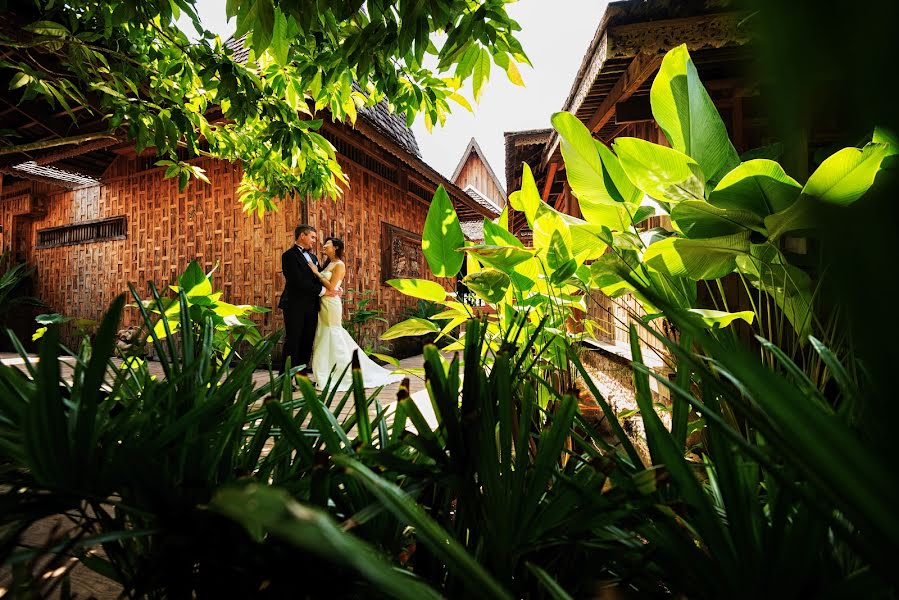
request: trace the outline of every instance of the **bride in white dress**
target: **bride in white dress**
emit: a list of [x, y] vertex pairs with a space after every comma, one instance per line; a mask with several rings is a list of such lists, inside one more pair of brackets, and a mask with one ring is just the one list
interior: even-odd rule
[[[370, 359], [342, 326], [342, 299], [338, 296], [325, 295], [320, 297], [320, 308], [317, 327], [314, 339], [312, 355], [312, 370], [317, 386], [320, 390], [331, 377], [331, 389], [346, 367], [351, 363], [353, 351], [357, 349], [364, 384], [366, 388], [378, 387], [402, 380], [404, 376], [385, 369]], [[342, 260], [344, 247], [343, 241], [338, 238], [330, 237], [325, 240], [322, 250], [327, 259], [321, 271], [311, 262], [307, 263], [326, 289], [334, 290], [340, 287], [346, 272], [346, 266]], [[352, 384], [352, 371], [350, 367], [338, 384], [338, 390], [348, 390]]]

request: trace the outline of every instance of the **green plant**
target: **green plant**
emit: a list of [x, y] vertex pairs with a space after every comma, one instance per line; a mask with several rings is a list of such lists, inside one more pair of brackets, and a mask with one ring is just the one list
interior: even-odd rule
[[13, 295], [19, 285], [33, 273], [35, 267], [30, 267], [25, 263], [19, 263], [13, 264], [12, 254], [7, 251], [0, 254], [0, 270], [2, 270], [2, 275], [0, 275], [0, 317], [4, 316], [15, 304], [32, 301], [32, 299], [17, 297]]
[[389, 323], [383, 316], [384, 311], [379, 309], [367, 308], [376, 298], [376, 293], [372, 290], [358, 290], [350, 289], [346, 292], [353, 295], [352, 301], [347, 300], [348, 310], [348, 318], [344, 320], [343, 324], [360, 346], [368, 353], [379, 351], [375, 339], [372, 339], [368, 330], [370, 325], [375, 322]]
[[[150, 312], [138, 305], [163, 369], [163, 377], [152, 376], [146, 362], [133, 358], [118, 364], [112, 361], [115, 337], [124, 304], [122, 296], [109, 308], [91, 345], [84, 343], [74, 358], [74, 374], [65, 378], [60, 370], [59, 324], [51, 324], [40, 344], [40, 363], [25, 362], [26, 370], [0, 365], [0, 461], [4, 465], [0, 482], [0, 529], [3, 533], [0, 560], [4, 565], [23, 565], [36, 556], [72, 555], [92, 569], [121, 583], [127, 597], [169, 597], [194, 593], [202, 596], [281, 597], [295, 585], [294, 570], [301, 564], [309, 570], [303, 582], [311, 591], [329, 588], [337, 577], [342, 583], [339, 595], [351, 596], [368, 585], [391, 591], [399, 597], [422, 597], [423, 586], [412, 577], [398, 574], [373, 549], [344, 531], [317, 506], [322, 497], [315, 455], [326, 441], [330, 450], [352, 452], [346, 433], [368, 421], [371, 402], [358, 387], [352, 400], [357, 410], [343, 423], [335, 420], [352, 397], [331, 393], [320, 398], [306, 381], [301, 399], [291, 398], [290, 377], [278, 377], [257, 388], [253, 371], [266, 360], [278, 336], [263, 339], [235, 365], [233, 347], [223, 357], [213, 344], [218, 328], [211, 313], [197, 326], [190, 315], [189, 286], [178, 290], [180, 345], [157, 335]], [[264, 520], [249, 532], [232, 521], [230, 499], [240, 490], [251, 492], [255, 481], [267, 488], [253, 497], [278, 499], [286, 493], [268, 486], [278, 485], [310, 506], [280, 516], [271, 503], [241, 505], [241, 513], [264, 515]], [[16, 549], [17, 539], [30, 524], [55, 514], [67, 514], [69, 527], [44, 548]], [[255, 533], [280, 519], [291, 527], [269, 537]], [[323, 433], [314, 435], [304, 424], [310, 416]], [[340, 507], [348, 506], [339, 493], [339, 477], [333, 495]], [[103, 547], [105, 559], [87, 551], [97, 544]], [[272, 392], [278, 399], [261, 403]], [[353, 498], [352, 488], [342, 495]]]
[[234, 305], [221, 300], [222, 293], [213, 291], [212, 276], [217, 266], [208, 273], [204, 273], [196, 261], [191, 261], [185, 271], [178, 279], [178, 286], [169, 286], [176, 296], [164, 298], [159, 295], [154, 285], [150, 287], [154, 298], [140, 302], [143, 309], [160, 316], [153, 325], [153, 333], [156, 338], [163, 339], [181, 330], [183, 323], [181, 313], [184, 308], [178, 295], [183, 289], [187, 303], [186, 307], [192, 334], [197, 332], [205, 323], [207, 319], [211, 320], [214, 328], [212, 339], [212, 346], [221, 357], [229, 354], [235, 341], [239, 338], [251, 345], [259, 344], [262, 339], [254, 322], [248, 318], [250, 314], [271, 312], [269, 308], [250, 305]]
[[[410, 122], [420, 113], [428, 127], [444, 122], [453, 102], [470, 110], [469, 102], [458, 92], [463, 82], [471, 80], [475, 99], [481, 95], [493, 62], [516, 84], [524, 85], [516, 64], [529, 62], [514, 34], [519, 28], [502, 3], [491, 1], [469, 3], [435, 0], [425, 5], [408, 5], [392, 0], [371, 7], [334, 0], [322, 1], [309, 9], [285, 0], [232, 0], [218, 9], [236, 24], [235, 38], [242, 39], [250, 55], [236, 61], [237, 53], [201, 25], [194, 0], [160, 2], [74, 0], [11, 6], [0, 14], [0, 47], [2, 76], [24, 101], [40, 100], [77, 118], [79, 109], [101, 124], [100, 130], [55, 140], [13, 145], [2, 152], [36, 152], [59, 145], [126, 136], [135, 142], [139, 152], [153, 147], [167, 178], [176, 178], [183, 189], [192, 178], [206, 181], [203, 169], [184, 160], [184, 153], [242, 162], [240, 197], [247, 210], [274, 210], [278, 198], [339, 196], [346, 181], [331, 144], [319, 133], [323, 108], [335, 120], [354, 123], [359, 110], [385, 100]], [[199, 37], [191, 40], [175, 23], [182, 15]], [[435, 68], [425, 64], [425, 53], [436, 55]]]

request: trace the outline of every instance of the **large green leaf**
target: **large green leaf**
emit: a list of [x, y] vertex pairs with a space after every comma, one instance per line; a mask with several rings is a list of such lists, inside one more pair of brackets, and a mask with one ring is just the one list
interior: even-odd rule
[[465, 257], [458, 250], [464, 246], [464, 236], [455, 210], [442, 184], [437, 189], [428, 211], [422, 237], [422, 248], [426, 259], [434, 275], [440, 277], [453, 277], [460, 271]]
[[801, 194], [798, 199], [786, 209], [765, 217], [764, 224], [770, 240], [775, 241], [787, 232], [799, 230], [812, 229], [818, 225], [817, 219], [820, 214], [819, 203], [816, 199]]
[[521, 189], [510, 194], [509, 199], [511, 205], [514, 209], [524, 213], [529, 226], [533, 229], [535, 220], [541, 204], [541, 198], [538, 191], [530, 168], [527, 163], [522, 163], [522, 185]]
[[403, 321], [391, 327], [381, 335], [380, 339], [385, 340], [389, 340], [403, 337], [414, 336], [439, 332], [439, 327], [432, 322], [421, 318], [414, 317]]
[[571, 239], [571, 252], [580, 262], [597, 259], [604, 254], [608, 246], [602, 227], [592, 224], [574, 224], [569, 226], [569, 230]]
[[871, 186], [883, 160], [897, 151], [888, 143], [869, 143], [863, 149], [851, 148], [844, 148], [826, 159], [813, 173], [801, 193], [833, 204], [846, 205], [853, 203], [865, 193]]
[[614, 149], [618, 156], [622, 167], [630, 180], [645, 193], [657, 200], [674, 203], [686, 200], [704, 200], [705, 177], [699, 164], [683, 152], [636, 138], [617, 138], [614, 143]]
[[707, 202], [698, 200], [680, 202], [672, 207], [671, 218], [676, 228], [688, 238], [701, 238], [718, 237], [750, 230], [759, 231], [764, 231], [762, 218], [754, 213], [744, 210], [718, 208]]
[[786, 174], [779, 164], [770, 160], [758, 159], [744, 162], [723, 177], [709, 197], [709, 203], [723, 209], [748, 210], [762, 217], [784, 210], [795, 202], [801, 191], [801, 185]]
[[552, 120], [553, 125], [560, 135], [560, 145], [565, 164], [566, 177], [585, 217], [592, 222], [602, 222], [591, 218], [591, 213], [596, 207], [612, 207], [623, 202], [636, 203], [643, 196], [625, 175], [616, 156], [601, 143], [594, 139], [590, 132], [575, 115], [565, 112], [560, 112], [553, 115]]
[[326, 512], [299, 504], [284, 490], [269, 486], [253, 484], [241, 488], [233, 487], [217, 491], [210, 504], [211, 509], [224, 515], [243, 526], [255, 540], [262, 541], [269, 534], [276, 536], [299, 548], [322, 559], [351, 568], [392, 597], [412, 599], [442, 597], [422, 581], [410, 577], [383, 559], [377, 550], [345, 531]]
[[699, 164], [709, 180], [716, 181], [739, 164], [739, 157], [730, 140], [725, 126], [713, 102], [706, 92], [685, 44], [668, 51], [651, 88], [650, 99], [654, 118], [665, 133], [672, 147], [692, 157]]
[[488, 303], [495, 304], [499, 302], [505, 295], [511, 282], [510, 276], [496, 269], [488, 268], [479, 272], [467, 275], [463, 280], [463, 284]]
[[203, 296], [209, 296], [212, 292], [212, 286], [210, 280], [199, 265], [195, 260], [190, 262], [183, 274], [179, 278], [179, 287], [184, 290], [188, 297]]
[[741, 319], [750, 324], [753, 323], [755, 315], [752, 311], [742, 311], [734, 313], [709, 309], [694, 309], [688, 309], [688, 313], [697, 317], [697, 321], [710, 328], [726, 327], [736, 320]]
[[394, 279], [386, 281], [388, 284], [407, 296], [437, 302], [442, 302], [446, 297], [446, 290], [439, 284], [430, 280], [414, 279]]
[[649, 267], [664, 274], [679, 277], [684, 277], [695, 280], [717, 279], [735, 270], [735, 260], [739, 255], [748, 254], [750, 247], [748, 232], [725, 236], [706, 239], [688, 239], [677, 237], [668, 238], [650, 245], [644, 253], [643, 260]]
[[[486, 217], [483, 224], [484, 230], [484, 243], [488, 245], [503, 246], [513, 246], [523, 248], [524, 246], [521, 241], [500, 224], [496, 224]], [[505, 207], [503, 213], [508, 220], [508, 207]], [[502, 214], [500, 219], [502, 222]]]
[[552, 233], [550, 243], [546, 254], [547, 264], [551, 270], [556, 270], [573, 258], [568, 246], [560, 232], [557, 230]]
[[402, 522], [414, 526], [417, 538], [467, 587], [470, 595], [465, 597], [476, 597], [504, 600], [512, 598], [479, 562], [466, 551], [465, 547], [429, 516], [427, 512], [405, 492], [394, 484], [377, 475], [364, 465], [345, 455], [338, 455], [333, 458], [334, 463], [343, 468], [369, 491]]
[[534, 254], [533, 250], [512, 246], [474, 245], [464, 247], [465, 252], [475, 254], [480, 262], [491, 267], [508, 272], [517, 265], [532, 258]]

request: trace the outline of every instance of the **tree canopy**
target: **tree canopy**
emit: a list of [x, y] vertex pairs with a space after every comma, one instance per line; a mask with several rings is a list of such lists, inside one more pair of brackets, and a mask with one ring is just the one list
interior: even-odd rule
[[[307, 194], [314, 198], [339, 195], [345, 177], [336, 161], [333, 146], [317, 132], [324, 117], [355, 123], [358, 108], [385, 100], [410, 123], [421, 113], [428, 127], [444, 123], [452, 102], [471, 109], [460, 88], [470, 80], [476, 100], [496, 63], [513, 82], [522, 83], [516, 64], [529, 62], [515, 35], [520, 26], [506, 13], [505, 0], [226, 0], [227, 17], [236, 19], [236, 39], [245, 36], [246, 60], [202, 26], [193, 0], [36, 0], [13, 7], [0, 0], [0, 74], [22, 101], [41, 99], [72, 114], [86, 111], [103, 122], [110, 135], [126, 136], [135, 142], [138, 152], [153, 147], [168, 177], [178, 177], [182, 188], [194, 177], [204, 179], [203, 171], [183, 158], [205, 155], [241, 162], [244, 171], [239, 194], [246, 210], [272, 210], [278, 198]], [[186, 15], [199, 37], [192, 41], [175, 23]], [[15, 149], [15, 137], [7, 136], [7, 150]]]

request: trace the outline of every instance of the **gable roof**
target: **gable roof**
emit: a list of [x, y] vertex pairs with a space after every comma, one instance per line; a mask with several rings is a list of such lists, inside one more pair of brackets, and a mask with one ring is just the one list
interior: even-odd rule
[[470, 184], [465, 187], [463, 191], [481, 205], [498, 215], [502, 212], [502, 209], [492, 200], [485, 194]]
[[472, 137], [462, 154], [459, 162], [451, 178], [452, 182], [456, 182], [471, 153], [475, 153], [485, 166], [494, 184], [500, 192], [504, 201], [506, 200], [505, 189], [505, 185], [500, 182], [491, 167], [482, 150], [474, 137]]
[[[394, 142], [408, 152], [419, 158], [422, 157], [417, 141], [411, 129], [407, 126], [405, 118], [391, 111], [389, 105], [385, 99], [372, 107], [361, 107], [358, 111], [358, 116], [387, 136]], [[232, 60], [241, 63], [246, 63], [249, 59], [249, 49], [244, 46], [245, 35], [239, 38], [230, 38], [225, 42], [225, 46], [232, 50]], [[353, 86], [356, 91], [363, 92], [362, 88], [355, 81]]]

